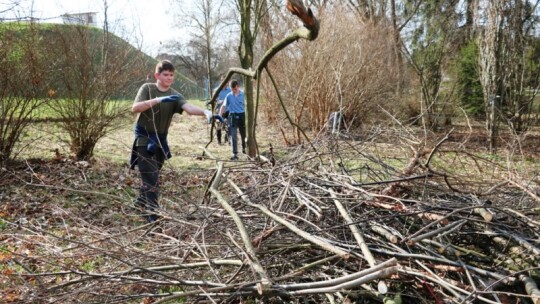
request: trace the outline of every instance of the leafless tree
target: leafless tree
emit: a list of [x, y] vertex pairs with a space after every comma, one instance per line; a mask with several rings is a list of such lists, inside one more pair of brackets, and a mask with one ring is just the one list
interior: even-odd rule
[[525, 1], [517, 0], [507, 2], [504, 12], [506, 28], [503, 33], [504, 49], [501, 60], [501, 66], [503, 75], [501, 100], [503, 107], [504, 114], [503, 119], [509, 125], [510, 129], [519, 134], [527, 130], [529, 123], [527, 117], [531, 113], [533, 102], [536, 96], [539, 85], [538, 77], [540, 76], [540, 69], [529, 63], [534, 59], [530, 57], [533, 43], [536, 39], [533, 32], [538, 23], [538, 17], [534, 11], [540, 1]]
[[[190, 53], [183, 52], [185, 56], [181, 56], [183, 65], [192, 70], [204, 69], [204, 75], [208, 81], [205, 85], [210, 95], [214, 86], [213, 82], [216, 76], [216, 70], [220, 56], [220, 46], [229, 41], [224, 33], [226, 28], [230, 25], [232, 17], [231, 8], [224, 0], [199, 0], [188, 2], [181, 0], [173, 1], [179, 9], [179, 25], [190, 30], [192, 37], [188, 44]], [[177, 47], [186, 42], [173, 42]], [[196, 74], [200, 75], [199, 70]], [[203, 59], [202, 62], [198, 59]], [[203, 63], [202, 67], [200, 63]]]
[[499, 0], [489, 1], [485, 10], [486, 24], [484, 29], [479, 37], [480, 56], [479, 60], [480, 66], [480, 80], [482, 85], [484, 96], [484, 101], [486, 105], [486, 127], [488, 138], [488, 143], [490, 151], [494, 151], [496, 147], [496, 139], [497, 127], [496, 114], [498, 110], [499, 98], [500, 69], [498, 57], [499, 57], [501, 45], [502, 20], [501, 15], [503, 6], [505, 1]]
[[[51, 109], [61, 117], [63, 128], [69, 133], [71, 150], [76, 158], [86, 160], [91, 158], [96, 144], [114, 125], [118, 118], [126, 113], [126, 109], [121, 107], [115, 100], [122, 91], [132, 89], [145, 80], [147, 69], [146, 57], [141, 52], [134, 48], [125, 48], [125, 42], [108, 31], [108, 20], [104, 20], [104, 30], [97, 29], [89, 26], [69, 25], [60, 25], [52, 27], [53, 34], [49, 41], [51, 48], [47, 50], [47, 54], [51, 57], [50, 72], [56, 75], [58, 91], [63, 98], [50, 103]], [[104, 1], [105, 12], [107, 9], [107, 1]]]
[[[267, 1], [261, 0], [235, 0], [240, 18], [240, 43], [237, 49], [242, 69], [252, 69], [255, 58], [256, 43], [261, 23], [264, 19], [264, 15], [268, 13]], [[248, 153], [251, 157], [255, 156], [257, 148], [255, 129], [256, 116], [254, 98], [253, 80], [249, 77], [244, 77], [244, 89], [246, 104], [246, 120], [247, 118], [246, 135]]]
[[[450, 50], [456, 34], [458, 15], [457, 0], [429, 0], [419, 5], [414, 17], [415, 27], [411, 30], [412, 36], [408, 39], [407, 57], [408, 61], [415, 71], [419, 79], [422, 113], [421, 117], [426, 127], [430, 129], [437, 129], [442, 123], [449, 123], [447, 114], [449, 106], [449, 97], [441, 93], [444, 70], [449, 59], [452, 54]], [[448, 92], [452, 88], [447, 88]]]

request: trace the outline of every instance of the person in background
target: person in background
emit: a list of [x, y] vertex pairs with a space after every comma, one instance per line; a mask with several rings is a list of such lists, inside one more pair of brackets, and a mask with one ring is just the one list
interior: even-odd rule
[[132, 113], [138, 113], [135, 125], [135, 136], [129, 168], [133, 169], [138, 166], [142, 182], [139, 195], [135, 204], [141, 211], [148, 222], [155, 222], [158, 218], [157, 211], [159, 207], [158, 201], [159, 195], [159, 181], [160, 171], [165, 161], [171, 157], [167, 136], [173, 115], [177, 113], [181, 115], [184, 111], [191, 115], [206, 116], [207, 120], [212, 119], [212, 112], [188, 103], [180, 93], [171, 87], [174, 82], [175, 74], [175, 68], [171, 62], [164, 60], [159, 62], [156, 66], [154, 76], [157, 82], [143, 84], [139, 89], [132, 106]]
[[223, 104], [220, 110], [220, 114], [223, 115], [227, 111], [229, 112], [228, 121], [229, 130], [232, 141], [232, 149], [233, 155], [230, 160], [238, 160], [238, 145], [237, 132], [240, 132], [242, 148], [242, 153], [245, 153], [245, 149], [246, 145], [245, 140], [246, 135], [245, 124], [245, 116], [244, 93], [240, 89], [240, 83], [236, 80], [232, 80], [230, 84], [232, 92], [227, 95]]
[[[225, 86], [219, 93], [216, 106], [216, 114], [220, 115], [221, 116], [216, 118], [221, 122], [218, 126], [216, 131], [217, 135], [218, 144], [222, 145], [222, 133], [224, 129], [223, 123], [225, 118], [226, 120], [228, 116], [228, 112], [225, 112], [222, 116], [221, 113], [221, 108], [225, 100], [225, 98], [231, 91], [231, 89], [228, 83]], [[225, 79], [223, 78], [220, 80], [222, 81]]]

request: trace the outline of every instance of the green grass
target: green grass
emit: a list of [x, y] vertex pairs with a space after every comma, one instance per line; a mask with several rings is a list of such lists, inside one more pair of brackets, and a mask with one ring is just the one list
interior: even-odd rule
[[80, 268], [85, 271], [90, 272], [94, 271], [96, 269], [96, 265], [94, 264], [97, 262], [90, 260], [92, 261], [88, 261], [83, 264], [82, 264]]
[[[540, 167], [533, 161], [537, 158], [519, 154], [509, 156], [505, 152], [494, 155], [481, 150], [473, 152], [475, 157], [468, 156], [451, 149], [441, 154], [448, 145], [444, 144], [431, 160], [431, 168], [452, 174], [478, 175], [479, 178], [493, 178], [497, 175], [506, 174], [512, 170], [524, 170], [529, 174]], [[185, 114], [175, 115], [169, 133], [169, 142], [173, 157], [166, 162], [164, 169], [179, 172], [186, 170], [204, 170], [215, 167], [215, 161], [201, 158], [203, 150], [210, 140], [210, 126], [203, 117]], [[56, 157], [56, 149], [63, 157], [68, 158], [70, 154], [70, 149], [67, 135], [60, 127], [60, 123], [35, 123], [27, 131], [19, 146], [24, 148], [18, 159], [31, 158], [38, 158], [49, 159]], [[97, 144], [94, 151], [94, 160], [98, 161], [101, 159], [126, 166], [130, 155], [133, 141], [133, 126], [136, 115], [131, 113], [125, 117], [104, 137]], [[397, 143], [375, 143], [367, 145], [363, 148], [388, 166], [401, 170], [408, 164], [412, 155], [410, 150]], [[372, 172], [376, 172], [379, 179], [392, 178], [395, 172], [368, 160], [356, 157], [352, 158], [345, 155], [343, 163], [357, 181], [368, 182], [370, 178], [375, 178]], [[274, 153], [278, 159], [286, 157], [286, 149], [279, 149], [282, 142], [280, 132], [275, 128], [264, 125], [264, 119], [259, 118], [259, 126], [257, 130], [257, 138], [260, 152], [266, 152], [270, 143], [274, 146]], [[218, 145], [215, 137], [207, 149], [213, 156], [226, 160], [231, 156], [232, 150], [229, 145]], [[191, 99], [187, 102], [205, 109], [205, 100]], [[114, 104], [129, 108], [132, 100], [125, 100]], [[54, 113], [41, 113], [42, 117], [54, 117]], [[479, 167], [493, 168], [487, 173], [479, 169]], [[508, 157], [512, 157], [512, 168], [508, 168]], [[368, 163], [370, 171], [364, 168]], [[340, 145], [341, 149], [347, 145]]]
[[[203, 154], [202, 148], [210, 141], [210, 125], [206, 124], [206, 119], [200, 116], [191, 116], [185, 113], [181, 115], [175, 115], [169, 133], [169, 143], [173, 156], [170, 160], [166, 162], [165, 167], [175, 170], [189, 169], [194, 170], [211, 168], [216, 165], [214, 161], [196, 159]], [[42, 121], [33, 124], [27, 129], [18, 146], [23, 151], [18, 155], [17, 159], [34, 158], [52, 159], [56, 157], [56, 150], [64, 157], [68, 158], [70, 154], [69, 139], [66, 132], [61, 127], [59, 122]], [[133, 125], [135, 121], [136, 114], [129, 114], [118, 122], [116, 126], [104, 137], [97, 144], [94, 151], [94, 160], [104, 159], [119, 164], [127, 164], [131, 150], [134, 137], [133, 132]], [[231, 154], [231, 147], [226, 145], [218, 146], [216, 138], [208, 148], [216, 157], [229, 158]], [[273, 141], [265, 135], [259, 138], [260, 147], [263, 148]], [[195, 100], [189, 100], [188, 102], [202, 108], [205, 108], [205, 101]], [[58, 118], [50, 111], [39, 114], [41, 118]], [[131, 106], [132, 101], [123, 101], [119, 104], [126, 107]]]
[[[78, 100], [64, 99], [55, 99], [47, 102], [37, 111], [33, 113], [34, 117], [32, 118], [39, 120], [57, 120], [63, 118], [58, 111], [59, 108], [65, 109], [69, 108], [74, 109], [74, 106], [80, 102]], [[114, 108], [118, 108], [122, 111], [130, 111], [131, 105], [133, 101], [129, 100], [109, 100], [105, 101], [108, 108], [107, 110], [113, 110]], [[72, 102], [72, 105], [68, 104]]]
[[[169, 287], [165, 287], [159, 290], [159, 293], [167, 293], [182, 292], [184, 291], [181, 287], [177, 286], [167, 286]], [[178, 303], [180, 304], [185, 303], [185, 299], [183, 298], [179, 298], [172, 302], [167, 302], [170, 303]]]

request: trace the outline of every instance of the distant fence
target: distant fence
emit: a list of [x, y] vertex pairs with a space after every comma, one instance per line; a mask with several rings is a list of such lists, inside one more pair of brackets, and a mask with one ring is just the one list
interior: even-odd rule
[[181, 82], [179, 86], [175, 84], [174, 88], [178, 90], [186, 99], [196, 99], [200, 100], [205, 99], [206, 93], [204, 89], [195, 84], [191, 83]]
[[[206, 93], [204, 89], [199, 86], [195, 83], [189, 81], [184, 81], [184, 79], [178, 79], [172, 86], [172, 88], [178, 91], [187, 99], [196, 99], [201, 100], [205, 99]], [[148, 82], [154, 82], [152, 81], [145, 81], [143, 82], [135, 82], [126, 89], [119, 94], [114, 95], [111, 99], [123, 99], [130, 100], [134, 98], [136, 93], [138, 89], [143, 83]]]

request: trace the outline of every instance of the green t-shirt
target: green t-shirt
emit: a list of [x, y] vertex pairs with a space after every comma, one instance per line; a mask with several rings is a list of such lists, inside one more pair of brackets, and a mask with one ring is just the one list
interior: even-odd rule
[[[139, 113], [136, 122], [137, 125], [144, 128], [149, 132], [154, 132], [158, 134], [163, 134], [167, 133], [171, 123], [174, 113], [182, 114], [183, 110], [182, 107], [186, 102], [185, 98], [177, 91], [171, 88], [164, 92], [158, 90], [156, 83], [146, 83], [141, 86], [135, 98], [135, 102], [141, 102], [160, 97], [172, 95], [180, 95], [179, 101], [167, 102], [162, 102], [155, 105], [151, 108], [143, 112]], [[136, 146], [146, 146], [149, 140], [145, 137], [139, 137], [136, 142]]]

